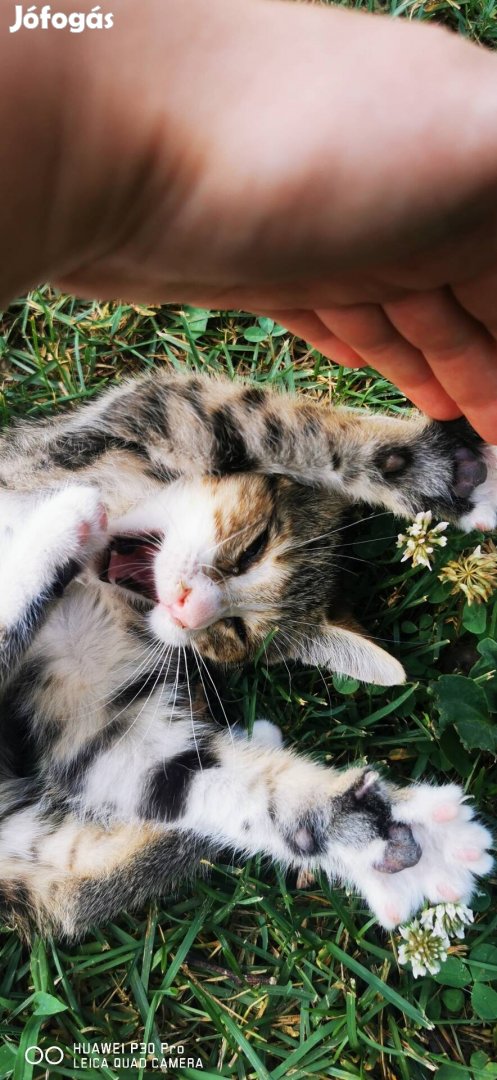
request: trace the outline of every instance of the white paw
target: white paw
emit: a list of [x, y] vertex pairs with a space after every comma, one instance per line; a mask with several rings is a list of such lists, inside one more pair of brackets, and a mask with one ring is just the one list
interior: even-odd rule
[[474, 811], [466, 801], [462, 789], [453, 784], [439, 787], [422, 784], [411, 788], [408, 797], [396, 802], [393, 807], [394, 819], [410, 826], [415, 839], [421, 848], [422, 854], [418, 864], [389, 876], [371, 869], [363, 874], [362, 888], [369, 903], [381, 924], [389, 929], [407, 920], [427, 901], [431, 903], [450, 902], [469, 903], [476, 887], [476, 878], [489, 873], [494, 863], [488, 849], [492, 844], [492, 837], [488, 830], [474, 818]]
[[487, 479], [475, 488], [471, 498], [473, 505], [472, 509], [459, 520], [459, 527], [466, 532], [475, 529], [485, 531], [497, 529], [497, 446], [486, 446], [483, 451], [483, 455], [487, 468]]
[[34, 524], [39, 530], [39, 543], [40, 551], [46, 554], [49, 560], [55, 565], [74, 559], [86, 558], [105, 545], [107, 532], [107, 514], [101, 502], [98, 489], [94, 487], [72, 485], [55, 493], [40, 503], [34, 514]]
[[283, 737], [280, 728], [268, 720], [262, 719], [254, 722], [251, 739], [258, 744], [278, 749], [283, 746]]
[[2, 553], [0, 580], [0, 624], [7, 626], [14, 625], [30, 605], [46, 592], [72, 564], [82, 562], [104, 546], [106, 541], [107, 518], [97, 488], [72, 485], [33, 501], [26, 502], [24, 516], [16, 525]]

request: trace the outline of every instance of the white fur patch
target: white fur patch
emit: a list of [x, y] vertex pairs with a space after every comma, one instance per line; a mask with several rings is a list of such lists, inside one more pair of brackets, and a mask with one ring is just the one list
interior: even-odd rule
[[81, 558], [105, 543], [105, 538], [98, 489], [85, 486], [69, 485], [53, 494], [35, 499], [14, 495], [2, 496], [0, 509], [6, 512], [8, 527], [4, 524], [0, 569], [0, 625], [8, 627], [15, 625], [29, 606], [52, 582], [55, 575], [69, 560]]

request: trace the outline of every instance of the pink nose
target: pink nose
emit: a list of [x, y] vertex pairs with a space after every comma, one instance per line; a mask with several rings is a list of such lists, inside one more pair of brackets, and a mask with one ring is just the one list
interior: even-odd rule
[[217, 605], [214, 598], [203, 595], [201, 590], [185, 588], [172, 604], [165, 604], [170, 614], [179, 626], [191, 629], [198, 629], [210, 625], [219, 615]]
[[191, 593], [191, 589], [185, 587], [179, 597], [171, 604], [167, 604], [166, 606], [173, 617], [178, 624], [184, 627], [188, 627], [190, 624], [186, 616], [185, 607], [186, 602]]

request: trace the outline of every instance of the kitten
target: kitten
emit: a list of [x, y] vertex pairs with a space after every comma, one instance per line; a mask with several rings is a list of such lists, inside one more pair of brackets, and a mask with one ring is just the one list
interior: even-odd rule
[[116, 387], [72, 414], [11, 427], [0, 444], [0, 683], [0, 877], [3, 916], [20, 929], [73, 937], [150, 897], [170, 892], [228, 847], [249, 855], [262, 851], [286, 866], [322, 871], [359, 889], [385, 928], [403, 921], [425, 901], [468, 900], [478, 875], [490, 871], [489, 836], [455, 785], [394, 787], [369, 768], [326, 769], [283, 748], [277, 728], [259, 720], [250, 741], [236, 722], [228, 723], [219, 685], [223, 668], [248, 663], [263, 648], [270, 663], [290, 658], [387, 686], [404, 680], [402, 665], [368, 638], [349, 612], [338, 569], [339, 529], [347, 507], [359, 500], [408, 516], [428, 508], [466, 528], [497, 525], [497, 458], [462, 422], [439, 425], [416, 415], [396, 419], [334, 409], [236, 381], [154, 374]]

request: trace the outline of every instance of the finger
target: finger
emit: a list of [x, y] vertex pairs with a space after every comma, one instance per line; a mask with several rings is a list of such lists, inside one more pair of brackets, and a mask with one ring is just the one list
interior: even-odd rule
[[326, 327], [316, 313], [311, 310], [276, 310], [272, 309], [263, 312], [259, 310], [258, 314], [264, 314], [285, 326], [289, 331], [310, 344], [333, 361], [351, 367], [361, 367], [367, 365], [365, 361], [348, 345]]
[[461, 308], [449, 290], [440, 290], [414, 295], [385, 305], [389, 318], [405, 338], [422, 351], [435, 377], [480, 435], [489, 442], [497, 443], [497, 344], [481, 324]]
[[484, 326], [493, 338], [497, 340], [497, 270], [493, 270], [474, 279], [469, 283], [457, 286], [453, 286], [452, 291], [456, 299], [464, 309]]
[[356, 353], [398, 387], [415, 404], [433, 418], [441, 420], [455, 419], [461, 412], [448, 393], [441, 387], [422, 354], [401, 336], [391, 323], [382, 308], [377, 305], [365, 304], [352, 306], [321, 309], [317, 312], [322, 322], [337, 336], [353, 348]]

